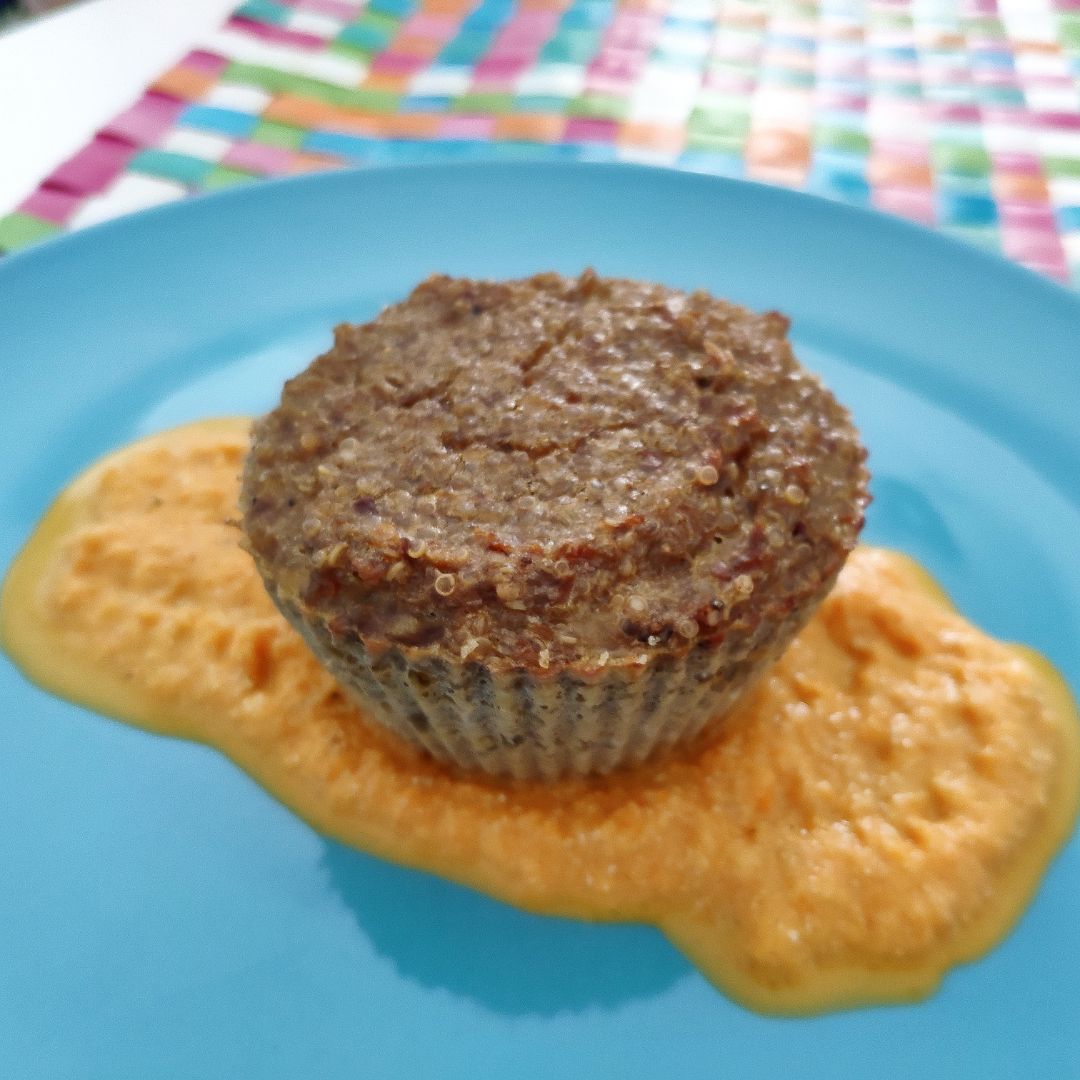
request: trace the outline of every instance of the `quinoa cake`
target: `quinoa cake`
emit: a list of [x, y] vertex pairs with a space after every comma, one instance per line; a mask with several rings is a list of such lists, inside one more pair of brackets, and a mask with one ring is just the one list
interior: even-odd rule
[[501, 283], [434, 276], [368, 324], [338, 326], [332, 349], [287, 383], [279, 406], [255, 424], [240, 497], [246, 543], [274, 602], [370, 717], [450, 764], [523, 778], [604, 772], [690, 738], [729, 709], [760, 670], [779, 654], [828, 591], [860, 531], [868, 498], [865, 453], [845, 408], [793, 357], [781, 314], [756, 314], [716, 298], [587, 272], [575, 279], [548, 273]]

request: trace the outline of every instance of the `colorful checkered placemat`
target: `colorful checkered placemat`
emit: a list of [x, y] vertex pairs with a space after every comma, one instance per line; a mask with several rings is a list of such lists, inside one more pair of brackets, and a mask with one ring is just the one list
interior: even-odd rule
[[634, 160], [775, 182], [900, 214], [999, 251], [1059, 280], [1080, 285], [1080, 0], [278, 0], [247, 0], [203, 45], [166, 73], [0, 223], [0, 250], [16, 250], [46, 236], [199, 191], [280, 175], [339, 166], [472, 158]]

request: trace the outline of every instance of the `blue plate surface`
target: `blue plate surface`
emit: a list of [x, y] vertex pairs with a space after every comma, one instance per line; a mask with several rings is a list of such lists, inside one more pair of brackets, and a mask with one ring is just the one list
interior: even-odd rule
[[[994, 634], [1035, 646], [1080, 688], [1080, 299], [1023, 270], [901, 222], [776, 189], [630, 166], [480, 165], [341, 173], [266, 184], [156, 210], [47, 244], [0, 264], [0, 566], [6, 566], [52, 497], [82, 466], [134, 437], [201, 416], [266, 410], [284, 379], [327, 345], [335, 321], [366, 319], [432, 271], [495, 277], [584, 268], [696, 288], [793, 316], [796, 348], [853, 409], [872, 454], [875, 494], [866, 539], [908, 551], [931, 568], [965, 613]], [[0, 1069], [4, 1079], [295, 1078], [803, 1077], [1067, 1077], [1080, 1075], [1080, 846], [1075, 839], [1052, 867], [1035, 902], [1006, 941], [981, 962], [953, 972], [928, 1002], [801, 1020], [760, 1018], [725, 1000], [654, 930], [532, 917], [427, 875], [393, 867], [321, 838], [210, 749], [143, 734], [49, 697], [0, 659]]]

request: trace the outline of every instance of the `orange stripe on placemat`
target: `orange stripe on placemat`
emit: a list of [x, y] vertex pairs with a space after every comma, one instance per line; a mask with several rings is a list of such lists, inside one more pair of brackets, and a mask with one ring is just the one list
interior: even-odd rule
[[953, 50], [963, 50], [966, 46], [966, 36], [961, 33], [946, 31], [939, 31], [931, 29], [917, 32], [917, 39], [921, 48], [933, 48]]
[[475, 5], [475, 0], [422, 0], [421, 9], [425, 14], [455, 15], [464, 14], [472, 9]]
[[748, 176], [789, 185], [801, 183], [806, 177], [811, 155], [810, 136], [805, 133], [777, 128], [768, 128], [752, 131], [747, 141], [745, 154]]
[[[563, 11], [568, 5], [567, 0], [519, 0], [517, 7], [517, 12], [532, 11]], [[623, 7], [627, 6], [624, 0]]]
[[389, 138], [406, 138], [425, 139], [435, 137], [443, 117], [439, 114], [418, 112], [383, 115], [378, 118], [380, 125], [380, 134]]
[[888, 157], [872, 152], [867, 163], [867, 179], [871, 184], [888, 186], [897, 185], [905, 187], [930, 188], [933, 184], [932, 169], [928, 163], [902, 160], [895, 157]]
[[393, 40], [393, 53], [404, 56], [430, 58], [442, 50], [446, 42], [433, 38], [412, 34], [402, 33]]
[[620, 145], [634, 147], [676, 152], [684, 149], [686, 138], [685, 130], [667, 125], [635, 121], [627, 121], [621, 127], [618, 140]]
[[1012, 48], [1015, 53], [1033, 53], [1047, 55], [1057, 55], [1062, 53], [1062, 45], [1056, 41], [1052, 42], [1026, 39], [1020, 39], [1010, 42]]
[[157, 78], [149, 89], [153, 91], [169, 95], [183, 100], [192, 101], [202, 98], [218, 81], [218, 74], [194, 70], [178, 64]]
[[1044, 177], [998, 172], [991, 177], [991, 188], [996, 199], [1014, 200], [1026, 202], [1034, 202], [1044, 206], [1050, 205], [1050, 194], [1048, 184]]
[[341, 159], [303, 152], [296, 152], [290, 165], [289, 172], [294, 173], [302, 173], [320, 171], [341, 167], [345, 162]]
[[432, 113], [381, 113], [330, 105], [304, 97], [283, 94], [276, 96], [263, 112], [263, 119], [298, 125], [303, 127], [376, 138], [430, 138], [436, 134], [440, 116]]
[[361, 88], [365, 90], [373, 90], [386, 91], [397, 94], [402, 94], [406, 93], [413, 78], [413, 74], [402, 74], [394, 72], [380, 71], [370, 71], [361, 84]]
[[324, 126], [329, 118], [335, 111], [334, 107], [312, 98], [285, 93], [276, 95], [264, 109], [262, 115], [262, 119], [311, 128]]
[[562, 136], [565, 129], [566, 118], [557, 114], [528, 113], [516, 114], [511, 113], [499, 115], [494, 118], [494, 138], [502, 140], [519, 140], [552, 143], [558, 142]]

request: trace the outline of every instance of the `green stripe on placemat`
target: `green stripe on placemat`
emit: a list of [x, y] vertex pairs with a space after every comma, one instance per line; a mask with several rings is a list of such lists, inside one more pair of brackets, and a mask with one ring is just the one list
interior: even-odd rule
[[1080, 178], [1080, 158], [1058, 157], [1044, 157], [1043, 162], [1044, 169], [1051, 178], [1066, 178], [1071, 179]]
[[203, 187], [208, 190], [213, 190], [236, 186], [259, 178], [255, 174], [242, 170], [219, 165], [214, 167], [209, 173], [203, 183]]
[[291, 150], [297, 150], [301, 148], [305, 140], [310, 133], [309, 129], [273, 121], [260, 120], [250, 134], [250, 139], [263, 144]]
[[232, 61], [226, 68], [222, 76], [224, 80], [258, 87], [270, 93], [287, 93], [313, 97], [329, 105], [378, 112], [392, 113], [397, 109], [401, 95], [395, 92], [367, 89], [348, 89], [310, 77], [264, 66]]
[[492, 115], [498, 115], [513, 112], [514, 101], [513, 94], [506, 92], [493, 92], [489, 93], [475, 92], [467, 92], [459, 96], [453, 101], [451, 108], [454, 113], [462, 113]]
[[585, 94], [569, 102], [565, 110], [566, 116], [624, 121], [629, 113], [629, 102], [628, 98], [607, 94]]
[[10, 252], [30, 245], [62, 231], [61, 226], [21, 213], [14, 213], [0, 219], [0, 252]]

